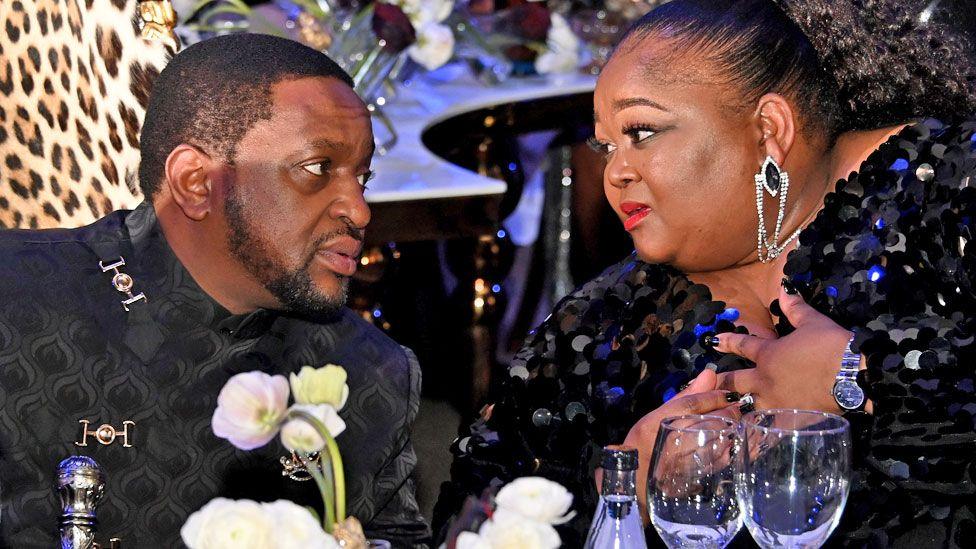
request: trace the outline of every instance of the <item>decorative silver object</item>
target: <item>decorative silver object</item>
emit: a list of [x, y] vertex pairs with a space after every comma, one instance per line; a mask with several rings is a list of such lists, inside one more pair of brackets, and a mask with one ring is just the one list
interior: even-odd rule
[[130, 420], [123, 421], [123, 429], [117, 429], [109, 424], [103, 424], [93, 431], [89, 429], [90, 421], [83, 419], [78, 421], [82, 426], [81, 440], [73, 443], [77, 446], [87, 446], [88, 438], [90, 436], [94, 437], [99, 444], [106, 445], [111, 445], [119, 436], [122, 440], [122, 446], [126, 448], [132, 447], [129, 437], [130, 433], [130, 427], [135, 427], [135, 423]]
[[[788, 238], [780, 244], [780, 234], [785, 213], [790, 181], [788, 173], [780, 168], [776, 162], [771, 156], [767, 156], [759, 171], [755, 176], [755, 187], [758, 216], [757, 247], [758, 258], [760, 262], [767, 263], [774, 260], [784, 252], [791, 241], [798, 237], [802, 229], [798, 229]], [[779, 203], [777, 217], [772, 242], [768, 241], [767, 231], [764, 218], [764, 193], [769, 193], [774, 198], [779, 194]]]
[[104, 495], [105, 485], [105, 477], [100, 467], [92, 458], [85, 456], [71, 456], [60, 463], [57, 470], [56, 487], [61, 505], [61, 513], [59, 523], [61, 549], [92, 549], [96, 547], [95, 538], [97, 527], [96, 508]]
[[320, 454], [316, 452], [303, 456], [293, 451], [290, 456], [283, 456], [279, 460], [283, 468], [282, 472], [282, 476], [286, 476], [296, 481], [303, 482], [313, 479], [311, 475], [308, 471], [309, 464], [320, 468]]
[[133, 294], [132, 289], [134, 285], [134, 281], [131, 276], [120, 271], [119, 268], [125, 266], [125, 260], [120, 256], [118, 261], [106, 265], [102, 260], [97, 263], [103, 272], [114, 271], [112, 282], [114, 288], [121, 293], [126, 295], [127, 299], [121, 301], [123, 307], [126, 312], [130, 311], [129, 306], [140, 300], [147, 301], [145, 294], [141, 292], [137, 294]]

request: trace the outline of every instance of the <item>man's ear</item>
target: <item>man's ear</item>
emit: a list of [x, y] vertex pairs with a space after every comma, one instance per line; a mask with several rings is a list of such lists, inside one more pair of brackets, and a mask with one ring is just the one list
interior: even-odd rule
[[759, 145], [759, 152], [762, 159], [770, 155], [780, 166], [784, 166], [785, 161], [797, 137], [797, 128], [793, 108], [786, 98], [776, 93], [768, 93], [759, 99], [755, 113], [756, 122], [762, 135]]
[[198, 148], [188, 144], [180, 144], [171, 151], [167, 158], [165, 165], [165, 183], [168, 187], [172, 196], [173, 200], [189, 219], [196, 221], [203, 221], [211, 211], [213, 201], [212, 192], [211, 171], [214, 167], [214, 160], [207, 154]]

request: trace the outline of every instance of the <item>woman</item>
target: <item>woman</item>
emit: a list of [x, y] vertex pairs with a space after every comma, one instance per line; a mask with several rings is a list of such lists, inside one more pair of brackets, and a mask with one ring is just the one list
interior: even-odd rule
[[[866, 410], [850, 414], [857, 443], [851, 495], [833, 544], [895, 546], [911, 542], [925, 547], [964, 545], [976, 536], [976, 398], [973, 385], [976, 360], [976, 248], [967, 245], [976, 232], [976, 124], [962, 121], [976, 110], [971, 52], [942, 28], [921, 22], [893, 1], [817, 0], [675, 0], [651, 12], [628, 33], [601, 75], [595, 93], [595, 145], [606, 154], [605, 192], [635, 242], [636, 253], [561, 301], [551, 317], [533, 333], [504, 378], [494, 403], [456, 444], [452, 483], [446, 486], [440, 511], [456, 510], [459, 497], [516, 476], [539, 474], [565, 483], [576, 495], [578, 515], [573, 531], [562, 531], [567, 547], [580, 544], [595, 506], [594, 459], [602, 445], [626, 440], [640, 447], [644, 471], [660, 418], [687, 411], [727, 411], [723, 390], [754, 393], [757, 408], [790, 407], [842, 412], [842, 406]], [[833, 396], [843, 357], [857, 376], [857, 386]], [[689, 396], [670, 397], [697, 375]]]

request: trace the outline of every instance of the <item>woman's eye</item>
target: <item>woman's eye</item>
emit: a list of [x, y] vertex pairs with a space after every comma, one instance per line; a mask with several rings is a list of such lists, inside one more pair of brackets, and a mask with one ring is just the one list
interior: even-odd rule
[[587, 144], [595, 151], [605, 156], [612, 154], [617, 148], [614, 144], [596, 139], [594, 136], [587, 139]]
[[303, 169], [309, 173], [316, 176], [321, 176], [325, 174], [328, 168], [328, 162], [318, 162], [314, 163], [308, 164], [302, 166]]
[[650, 138], [654, 136], [657, 132], [652, 130], [639, 128], [635, 128], [633, 129], [627, 130], [626, 134], [630, 137], [633, 143], [637, 144], [645, 141]]

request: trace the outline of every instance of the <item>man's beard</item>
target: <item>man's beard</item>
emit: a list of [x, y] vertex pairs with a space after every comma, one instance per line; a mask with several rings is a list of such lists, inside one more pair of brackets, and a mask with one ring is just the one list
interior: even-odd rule
[[345, 305], [348, 295], [348, 277], [333, 273], [339, 284], [339, 290], [331, 296], [315, 286], [310, 274], [311, 265], [321, 244], [339, 235], [348, 235], [362, 241], [362, 232], [351, 227], [319, 237], [302, 265], [290, 271], [268, 241], [259, 236], [249, 221], [233, 187], [225, 200], [225, 214], [229, 230], [227, 237], [230, 252], [287, 310], [309, 316], [333, 316]]

